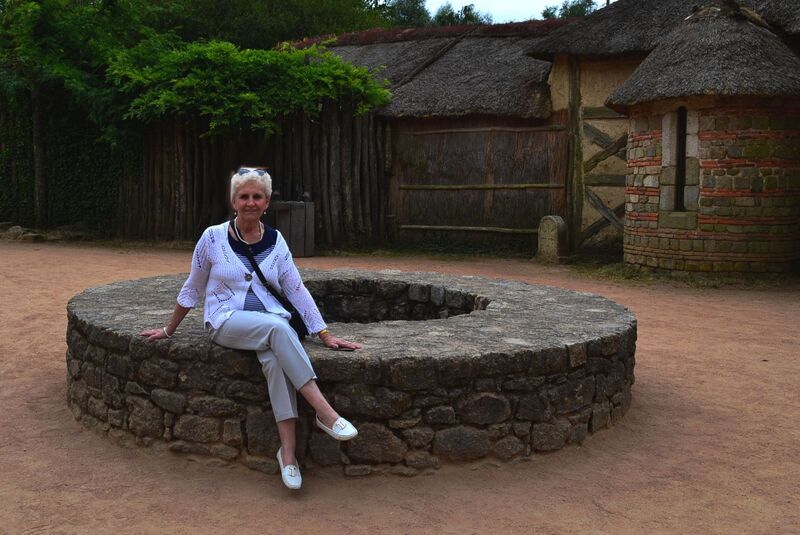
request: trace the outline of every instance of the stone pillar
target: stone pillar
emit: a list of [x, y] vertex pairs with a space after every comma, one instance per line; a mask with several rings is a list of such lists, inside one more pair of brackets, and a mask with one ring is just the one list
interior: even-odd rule
[[566, 257], [568, 239], [566, 224], [560, 216], [554, 215], [542, 217], [538, 229], [538, 247], [536, 256], [541, 262], [556, 264], [563, 263]]

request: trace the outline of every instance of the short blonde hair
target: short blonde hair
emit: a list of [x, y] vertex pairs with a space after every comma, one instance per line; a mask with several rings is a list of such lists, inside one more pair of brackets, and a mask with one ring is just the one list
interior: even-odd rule
[[230, 182], [230, 198], [232, 205], [237, 191], [244, 183], [253, 182], [257, 183], [263, 187], [267, 197], [271, 197], [272, 191], [272, 182], [271, 177], [264, 167], [241, 167], [231, 175]]

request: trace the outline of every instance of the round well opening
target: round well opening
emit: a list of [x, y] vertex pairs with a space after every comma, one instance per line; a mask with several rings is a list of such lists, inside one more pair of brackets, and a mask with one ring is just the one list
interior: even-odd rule
[[412, 283], [390, 280], [358, 279], [333, 279], [325, 280], [308, 281], [307, 286], [326, 321], [341, 323], [370, 323], [391, 320], [403, 320], [420, 321], [446, 318], [466, 314], [476, 310], [485, 310], [490, 302], [488, 298], [471, 293], [450, 289], [440, 285]]

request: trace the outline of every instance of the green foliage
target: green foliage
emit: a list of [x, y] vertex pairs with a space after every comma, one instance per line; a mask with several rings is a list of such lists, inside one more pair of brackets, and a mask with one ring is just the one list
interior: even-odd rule
[[175, 0], [155, 3], [140, 0], [145, 24], [161, 32], [175, 32], [184, 41], [211, 40], [221, 40], [231, 42], [242, 48], [271, 48], [280, 42], [301, 39], [305, 37], [360, 30], [385, 25], [380, 11], [363, 0]]
[[375, 9], [379, 11], [389, 26], [405, 28], [420, 27], [430, 25], [431, 21], [431, 16], [425, 5], [424, 0], [391, 0], [380, 4], [376, 2]]
[[542, 19], [548, 19], [567, 18], [587, 15], [593, 12], [597, 8], [595, 0], [564, 0], [561, 6], [547, 6], [542, 12]]
[[278, 116], [301, 110], [314, 114], [324, 100], [349, 101], [361, 112], [388, 102], [388, 91], [372, 79], [366, 70], [355, 68], [321, 49], [243, 50], [236, 46], [270, 48], [279, 41], [326, 33], [352, 31], [385, 23], [379, 10], [364, 0], [174, 0], [159, 2], [147, 0], [0, 0], [0, 218], [31, 225], [34, 183], [31, 102], [41, 102], [46, 123], [37, 150], [46, 177], [49, 223], [56, 225], [83, 222], [92, 227], [113, 228], [119, 180], [128, 162], [142, 162], [138, 138], [142, 124], [168, 117], [207, 121], [212, 132], [246, 129], [273, 130]]
[[388, 102], [389, 92], [371, 77], [366, 69], [353, 66], [321, 48], [315, 47], [299, 50], [287, 46], [279, 50], [240, 50], [231, 43], [221, 42], [179, 44], [160, 38], [152, 40], [119, 55], [111, 64], [110, 75], [115, 84], [133, 97], [126, 117], [148, 122], [167, 116], [190, 118], [201, 117], [207, 120], [213, 133], [235, 130], [243, 126], [269, 132], [275, 129], [275, 118], [298, 110], [315, 115], [324, 100], [345, 100], [354, 104], [359, 113]]
[[474, 4], [465, 5], [460, 10], [455, 11], [450, 2], [445, 2], [437, 11], [432, 21], [433, 24], [439, 26], [446, 26], [468, 24], [492, 24], [492, 19], [491, 15], [480, 12], [476, 10]]

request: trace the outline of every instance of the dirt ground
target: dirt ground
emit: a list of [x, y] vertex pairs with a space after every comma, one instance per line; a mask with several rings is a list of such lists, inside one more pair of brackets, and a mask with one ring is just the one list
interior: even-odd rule
[[340, 267], [444, 272], [521, 280], [599, 293], [631, 308], [639, 319], [639, 336], [632, 408], [619, 425], [589, 437], [583, 445], [513, 464], [485, 463], [471, 467], [446, 466], [433, 475], [416, 477], [378, 476], [361, 479], [306, 475], [302, 492], [289, 493], [278, 478], [238, 466], [209, 466], [203, 461], [118, 446], [75, 422], [65, 402], [65, 307], [68, 299], [85, 288], [117, 280], [188, 271], [190, 251], [0, 242], [0, 533], [325, 533], [580, 533], [797, 533], [800, 529], [800, 398], [798, 387], [800, 380], [800, 287], [698, 289], [671, 282], [620, 283], [582, 277], [565, 267], [545, 267], [526, 260], [443, 260], [423, 258], [328, 257], [299, 260], [300, 266], [324, 269]]

